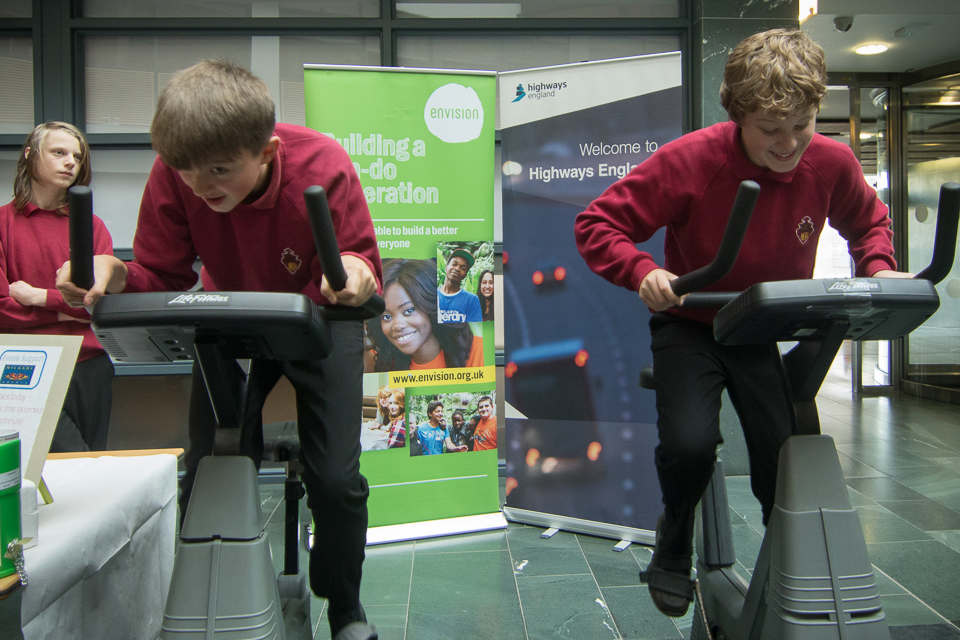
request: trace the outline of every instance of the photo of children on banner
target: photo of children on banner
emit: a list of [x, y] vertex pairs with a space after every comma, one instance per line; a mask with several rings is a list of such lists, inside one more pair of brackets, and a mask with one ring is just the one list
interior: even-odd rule
[[405, 393], [403, 389], [393, 389], [383, 386], [378, 390], [377, 399], [377, 414], [374, 419], [365, 423], [361, 433], [361, 451], [367, 451], [384, 450], [394, 448], [404, 448], [406, 440], [405, 402]]
[[458, 451], [468, 451], [473, 449], [473, 436], [475, 425], [467, 422], [462, 409], [455, 409], [451, 415], [448, 431], [447, 439], [448, 448], [454, 449]]
[[489, 396], [483, 396], [478, 400], [477, 411], [480, 418], [475, 427], [473, 438], [473, 450], [476, 451], [497, 449], [497, 420], [495, 415], [493, 399]]
[[492, 269], [484, 269], [480, 274], [477, 289], [477, 293], [481, 307], [483, 321], [494, 321], [494, 274]]
[[424, 369], [435, 369], [483, 366], [483, 341], [465, 324], [440, 324], [438, 320], [436, 278], [437, 268], [434, 260], [392, 259], [383, 262], [383, 295], [386, 307], [379, 319], [372, 319], [366, 322], [366, 335], [368, 342], [368, 353], [365, 359], [367, 373]]
[[493, 269], [493, 242], [439, 242], [438, 247], [438, 258], [444, 268], [437, 275], [437, 292], [439, 304], [438, 322], [443, 323], [456, 323], [479, 322], [485, 320], [480, 297], [474, 291], [479, 289], [481, 271]]
[[388, 403], [393, 390], [386, 385], [383, 385], [378, 389], [376, 406], [377, 412], [374, 422], [380, 426], [388, 424], [390, 421], [388, 409]]
[[496, 449], [496, 419], [494, 411], [493, 391], [440, 394], [411, 395], [410, 404], [410, 428], [411, 456], [444, 454]]

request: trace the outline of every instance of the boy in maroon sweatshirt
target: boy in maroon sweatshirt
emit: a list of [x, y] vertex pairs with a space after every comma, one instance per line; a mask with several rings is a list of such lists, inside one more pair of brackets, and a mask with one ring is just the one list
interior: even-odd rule
[[[89, 146], [82, 132], [72, 124], [53, 121], [38, 125], [27, 137], [18, 157], [14, 189], [14, 200], [0, 208], [0, 332], [39, 335], [82, 335], [82, 343], [50, 446], [51, 453], [107, 449], [112, 401], [113, 363], [92, 333], [89, 312], [68, 305], [55, 287], [55, 271], [69, 255], [69, 211], [67, 196], [69, 187], [89, 185], [92, 173]], [[103, 222], [92, 216], [94, 253], [112, 255], [112, 239]]]
[[[95, 258], [95, 285], [87, 292], [70, 284], [68, 263], [59, 271], [58, 285], [65, 297], [89, 306], [106, 293], [185, 290], [197, 283], [196, 260], [202, 261], [206, 286], [225, 291], [301, 292], [319, 304], [361, 305], [380, 288], [381, 265], [371, 217], [356, 172], [346, 152], [333, 139], [303, 127], [275, 123], [275, 107], [265, 83], [245, 69], [220, 61], [205, 61], [177, 73], [161, 92], [151, 130], [151, 141], [158, 154], [144, 191], [133, 248], [136, 259], [128, 264], [106, 255]], [[332, 638], [349, 623], [366, 621], [358, 596], [366, 541], [368, 484], [359, 471], [362, 400], [363, 334], [362, 322], [332, 322], [335, 351], [323, 360], [253, 363], [267, 375], [252, 376], [251, 406], [257, 408], [281, 374], [287, 377], [296, 391], [303, 477], [316, 529], [310, 559], [310, 580], [313, 593], [330, 601], [329, 617]], [[346, 288], [334, 293], [322, 272], [303, 198], [304, 188], [320, 184], [326, 192], [347, 278]], [[213, 450], [213, 414], [202, 379], [195, 365], [190, 412], [190, 442], [181, 499], [181, 509], [189, 496], [199, 459]]]
[[[896, 272], [888, 211], [865, 181], [860, 165], [848, 147], [815, 133], [815, 119], [827, 87], [823, 50], [800, 31], [779, 29], [753, 35], [739, 44], [729, 56], [719, 94], [731, 120], [686, 135], [664, 147], [607, 190], [576, 218], [577, 247], [592, 270], [613, 283], [637, 292], [653, 313], [650, 323], [657, 398], [659, 443], [654, 456], [665, 507], [647, 576], [652, 599], [664, 614], [682, 617], [692, 599], [691, 568], [694, 510], [710, 478], [721, 439], [719, 416], [722, 389], [726, 388], [740, 419], [749, 452], [752, 490], [762, 506], [765, 525], [773, 507], [779, 448], [792, 431], [796, 419], [781, 374], [777, 345], [726, 346], [717, 344], [711, 330], [716, 309], [685, 309], [670, 287], [670, 280], [709, 263], [717, 251], [739, 183], [748, 179], [760, 183], [760, 195], [736, 263], [729, 274], [707, 289], [717, 291], [740, 291], [760, 281], [812, 278], [817, 244], [827, 222], [845, 237], [859, 277], [910, 277]], [[635, 248], [665, 226], [665, 265], [657, 265], [650, 254]]]

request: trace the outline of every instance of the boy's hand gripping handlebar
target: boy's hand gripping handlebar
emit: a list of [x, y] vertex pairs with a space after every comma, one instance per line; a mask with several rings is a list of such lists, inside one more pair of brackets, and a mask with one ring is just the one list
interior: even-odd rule
[[[307, 209], [314, 238], [323, 272], [330, 286], [337, 292], [346, 286], [347, 276], [342, 263], [327, 199], [323, 187], [314, 185], [306, 188], [304, 192], [304, 199]], [[381, 315], [386, 307], [383, 300], [378, 294], [374, 294], [360, 307], [350, 307], [339, 305], [329, 305], [324, 308], [324, 316], [329, 320], [354, 320], [371, 318]]]

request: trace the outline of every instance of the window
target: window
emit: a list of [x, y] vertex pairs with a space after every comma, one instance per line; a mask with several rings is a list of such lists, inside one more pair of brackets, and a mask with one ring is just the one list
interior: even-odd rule
[[310, 62], [368, 65], [380, 64], [379, 39], [372, 36], [225, 36], [214, 38], [198, 36], [122, 37], [121, 36], [85, 38], [85, 87], [86, 129], [87, 133], [148, 133], [159, 92], [174, 72], [207, 58], [222, 58], [247, 67], [267, 82], [277, 106], [278, 121], [304, 125], [303, 86], [303, 63]]
[[497, 2], [466, 0], [455, 1], [397, 2], [397, 18], [634, 18], [679, 17], [679, 0], [630, 0], [598, 2], [584, 2], [580, 0], [521, 0], [517, 2]]
[[126, 17], [139, 18], [170, 17], [215, 17], [226, 18], [269, 17], [379, 17], [380, 0], [325, 0], [321, 2], [306, 0], [278, 0], [270, 1], [248, 0], [138, 0], [134, 2], [127, 0], [85, 0], [83, 4], [83, 16], [106, 18]]
[[[0, 17], [8, 18], [0, 44], [0, 173], [11, 185], [18, 149], [38, 117], [71, 121], [82, 127], [90, 139], [97, 214], [106, 221], [119, 251], [131, 247], [140, 196], [155, 154], [150, 148], [149, 130], [159, 93], [172, 74], [204, 58], [222, 58], [246, 66], [267, 82], [276, 104], [278, 122], [304, 124], [303, 65], [309, 63], [492, 70], [499, 71], [680, 50], [690, 27], [687, 3], [680, 0], [459, 0], [415, 2], [368, 0], [79, 0], [64, 3], [6, 0], [0, 3]], [[58, 59], [44, 58], [44, 69], [34, 69], [34, 42]], [[495, 216], [495, 239], [502, 237], [500, 219]], [[499, 185], [495, 183], [495, 203], [499, 207]], [[34, 86], [40, 87], [35, 104]]]
[[32, 39], [25, 37], [0, 37], [0, 133], [13, 133], [26, 135], [34, 128], [34, 76]]

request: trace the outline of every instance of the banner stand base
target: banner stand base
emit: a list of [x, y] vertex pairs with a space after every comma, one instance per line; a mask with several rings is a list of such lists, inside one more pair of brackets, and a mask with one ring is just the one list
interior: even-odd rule
[[367, 531], [367, 546], [396, 542], [502, 529], [507, 528], [507, 521], [501, 512], [467, 516], [436, 520], [376, 527], [370, 527]]
[[508, 521], [549, 528], [554, 528], [565, 531], [603, 537], [618, 541], [628, 541], [646, 545], [653, 546], [655, 541], [655, 533], [651, 531], [558, 515], [508, 507], [504, 506], [503, 513]]

